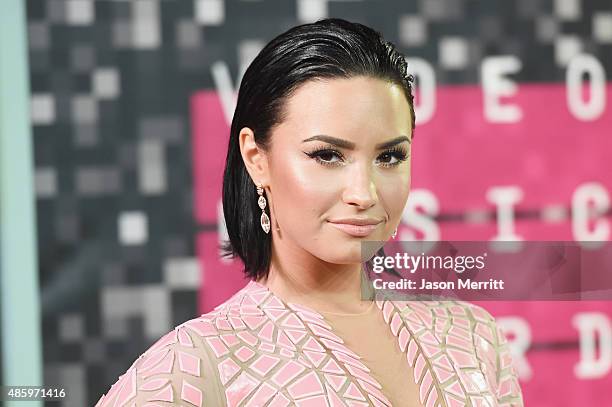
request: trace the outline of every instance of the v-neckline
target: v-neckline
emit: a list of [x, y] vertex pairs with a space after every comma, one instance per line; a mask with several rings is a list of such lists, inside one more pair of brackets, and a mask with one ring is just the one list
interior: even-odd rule
[[[329, 332], [338, 339], [344, 351], [357, 360], [363, 369], [366, 376], [371, 385], [375, 383], [378, 390], [374, 396], [382, 400], [385, 406], [393, 407], [387, 396], [381, 383], [371, 375], [371, 369], [362, 362], [363, 357], [355, 352], [346, 345], [344, 339], [334, 333], [333, 325], [327, 317], [311, 307], [293, 302], [284, 300], [274, 293], [266, 286], [254, 280], [251, 280], [245, 287], [248, 291], [260, 289], [267, 293], [285, 308], [292, 311], [305, 323], [302, 313], [310, 314], [325, 323]], [[407, 345], [409, 338], [405, 339], [405, 344], [402, 346], [402, 340], [399, 335], [399, 330], [402, 323], [399, 310], [397, 310], [395, 305], [391, 303], [386, 299], [374, 300], [379, 313], [381, 313], [386, 326], [390, 330], [393, 337], [398, 341], [403, 361], [408, 367], [411, 373], [413, 369], [407, 358]], [[351, 373], [351, 369], [346, 366], [351, 364], [344, 360], [339, 360], [336, 356], [336, 362], [344, 366]], [[321, 345], [333, 354], [334, 349], [329, 347], [329, 342], [322, 341]], [[419, 384], [415, 381], [416, 388], [422, 393], [424, 383]], [[372, 394], [372, 389], [366, 388], [362, 385], [362, 390], [367, 393]], [[422, 407], [424, 405], [419, 393], [417, 399]], [[320, 340], [321, 336], [315, 332], [310, 333]], [[261, 304], [257, 305], [261, 310]], [[381, 399], [380, 394], [385, 398]], [[356, 380], [361, 384], [361, 380]]]
[[[299, 304], [293, 301], [286, 301], [276, 294], [270, 290], [270, 288], [261, 283], [251, 279], [244, 289], [258, 288], [266, 291], [288, 309], [293, 309], [294, 307], [303, 309], [303, 310], [315, 315], [319, 318], [328, 321], [324, 314], [307, 305]], [[387, 300], [374, 300], [379, 309], [383, 309], [382, 308]]]

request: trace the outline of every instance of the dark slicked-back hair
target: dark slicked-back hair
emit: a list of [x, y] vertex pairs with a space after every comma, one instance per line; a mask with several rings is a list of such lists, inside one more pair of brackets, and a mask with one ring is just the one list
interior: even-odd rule
[[246, 70], [240, 84], [237, 103], [232, 122], [223, 181], [222, 199], [224, 216], [229, 239], [222, 244], [222, 257], [240, 258], [244, 264], [244, 274], [253, 280], [267, 275], [271, 261], [272, 233], [266, 234], [260, 226], [261, 210], [257, 203], [256, 186], [247, 171], [240, 152], [239, 131], [246, 126], [253, 130], [256, 144], [265, 151], [269, 150], [271, 130], [283, 121], [286, 114], [284, 107], [295, 90], [307, 81], [315, 79], [349, 78], [360, 76], [378, 78], [401, 86], [409, 103], [411, 127], [414, 136], [415, 119], [412, 86], [414, 79], [407, 71], [407, 64], [403, 55], [396, 50], [393, 44], [383, 39], [380, 33], [364, 25], [336, 18], [332, 18], [294, 27], [274, 38], [263, 48]]

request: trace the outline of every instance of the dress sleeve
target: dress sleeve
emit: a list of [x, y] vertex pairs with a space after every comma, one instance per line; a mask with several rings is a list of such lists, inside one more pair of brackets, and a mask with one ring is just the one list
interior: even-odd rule
[[483, 369], [494, 391], [497, 404], [501, 407], [522, 407], [524, 404], [521, 389], [519, 384], [518, 375], [512, 363], [512, 359], [508, 343], [503, 332], [498, 326], [494, 317], [482, 307], [471, 304], [472, 313], [474, 317], [474, 339], [478, 358], [484, 366]]
[[180, 326], [164, 336], [135, 361], [132, 365], [112, 386], [107, 393], [100, 398], [95, 407], [154, 407], [187, 405], [200, 407], [207, 406], [222, 406], [226, 403], [219, 399], [220, 394], [216, 375], [213, 374], [213, 369], [205, 347], [196, 335], [188, 328]]

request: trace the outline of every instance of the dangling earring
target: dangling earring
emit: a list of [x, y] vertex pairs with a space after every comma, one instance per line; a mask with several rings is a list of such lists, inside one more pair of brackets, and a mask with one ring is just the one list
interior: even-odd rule
[[268, 216], [264, 210], [266, 206], [267, 202], [263, 194], [263, 190], [262, 185], [260, 182], [257, 186], [257, 192], [259, 196], [258, 200], [258, 204], [262, 211], [260, 222], [262, 228], [266, 234], [270, 232], [270, 220]]
[[392, 235], [392, 237], [394, 240], [397, 234], [397, 228], [396, 228]]

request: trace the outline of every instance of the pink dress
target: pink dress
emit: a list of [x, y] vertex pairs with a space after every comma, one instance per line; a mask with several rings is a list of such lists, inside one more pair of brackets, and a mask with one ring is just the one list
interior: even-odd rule
[[[313, 309], [292, 303], [285, 303], [262, 284], [251, 281], [231, 298], [211, 312], [177, 326], [141, 355], [97, 403], [95, 407], [218, 406], [391, 406], [383, 384], [379, 383], [357, 353], [349, 349], [324, 317]], [[394, 301], [382, 300], [375, 302], [397, 344], [398, 352], [409, 366], [418, 389], [416, 397], [423, 406], [523, 406], [522, 396], [506, 342], [493, 317], [482, 308], [469, 303], [453, 301]]]

